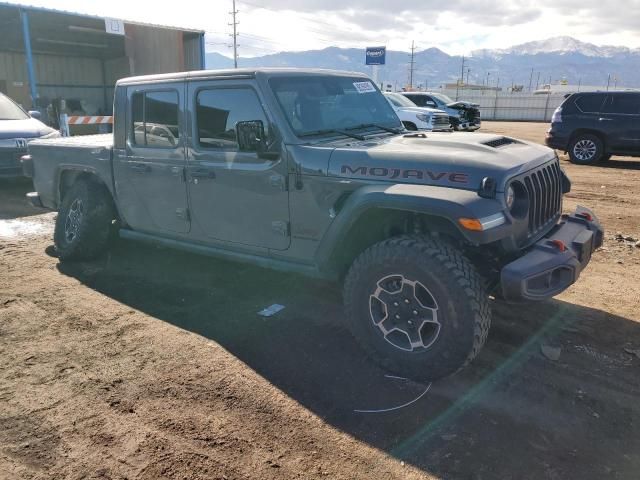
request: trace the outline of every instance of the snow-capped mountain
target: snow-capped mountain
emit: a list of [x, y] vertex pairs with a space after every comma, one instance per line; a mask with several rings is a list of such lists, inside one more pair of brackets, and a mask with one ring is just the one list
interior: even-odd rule
[[[612, 46], [598, 46], [569, 37], [554, 37], [545, 40], [530, 42], [503, 49], [474, 51], [470, 57], [465, 56], [465, 68], [471, 69], [464, 74], [469, 83], [497, 85], [501, 86], [522, 85], [526, 86], [566, 80], [571, 84], [602, 86], [607, 84], [608, 79], [619, 86], [640, 87], [640, 49]], [[258, 57], [239, 59], [239, 67], [285, 66], [290, 67], [312, 67], [356, 71], [372, 74], [371, 68], [364, 65], [365, 56], [364, 49], [328, 47], [322, 50], [295, 52], [284, 52]], [[435, 47], [415, 53], [414, 85], [426, 84], [430, 89], [446, 83], [454, 83], [459, 79], [462, 60], [460, 56], [451, 56]], [[379, 68], [379, 79], [402, 86], [407, 84], [409, 55], [405, 52], [387, 50], [387, 64]], [[230, 68], [232, 64], [231, 58], [216, 53], [208, 53], [206, 59], [207, 68]]]
[[473, 52], [473, 56], [500, 58], [506, 55], [532, 55], [553, 53], [562, 54], [578, 53], [587, 57], [604, 57], [606, 58], [618, 55], [630, 54], [632, 50], [626, 47], [614, 46], [599, 46], [589, 43], [580, 41], [572, 37], [566, 36], [558, 36], [542, 40], [529, 42], [502, 49], [487, 49], [477, 50]]

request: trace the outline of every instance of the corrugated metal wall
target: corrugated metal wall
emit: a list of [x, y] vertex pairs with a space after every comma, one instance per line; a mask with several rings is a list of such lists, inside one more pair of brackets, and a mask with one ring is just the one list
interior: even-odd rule
[[[34, 65], [41, 105], [46, 105], [50, 99], [58, 97], [74, 99], [83, 99], [91, 106], [90, 113], [100, 110], [104, 112], [111, 112], [113, 89], [107, 87], [107, 101], [105, 105], [105, 95], [102, 76], [102, 61], [98, 59], [79, 57], [67, 57], [48, 55], [34, 55]], [[27, 83], [26, 61], [24, 54], [11, 52], [0, 52], [0, 79], [6, 81], [8, 94], [17, 101], [25, 106], [29, 106]], [[106, 83], [108, 87], [113, 86], [114, 81]]]
[[202, 60], [201, 51], [200, 34], [194, 35], [184, 33], [184, 69], [188, 71], [191, 70], [199, 70], [205, 67], [200, 65]]
[[183, 40], [183, 35], [181, 31], [162, 29], [140, 25], [125, 24], [126, 37], [125, 46], [126, 54], [131, 61], [132, 75], [141, 75], [185, 71]]

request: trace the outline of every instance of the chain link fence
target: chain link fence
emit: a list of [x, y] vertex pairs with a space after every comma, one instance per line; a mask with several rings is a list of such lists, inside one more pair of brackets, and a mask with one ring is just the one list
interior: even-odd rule
[[[565, 94], [544, 94], [536, 95], [529, 93], [516, 93], [496, 91], [469, 91], [459, 90], [458, 95], [459, 100], [480, 104], [481, 116], [483, 120], [532, 121], [549, 122], [554, 111], [565, 99]], [[453, 99], [457, 96], [455, 91], [446, 90], [442, 92]]]

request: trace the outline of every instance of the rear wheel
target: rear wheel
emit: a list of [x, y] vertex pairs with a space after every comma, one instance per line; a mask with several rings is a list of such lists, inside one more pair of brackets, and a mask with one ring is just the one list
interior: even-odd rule
[[569, 155], [571, 163], [582, 165], [591, 165], [600, 161], [603, 157], [604, 152], [602, 140], [597, 136], [590, 134], [580, 134], [573, 139], [569, 147]]
[[80, 180], [73, 184], [63, 197], [59, 210], [54, 233], [54, 241], [57, 254], [61, 260], [81, 260], [94, 258], [105, 250], [109, 241], [112, 224], [115, 216], [111, 198], [105, 187], [101, 183], [85, 180]]
[[389, 371], [416, 380], [434, 380], [454, 373], [475, 358], [486, 339], [490, 323], [489, 301], [480, 276], [468, 260], [455, 247], [434, 238], [425, 236], [402, 236], [383, 241], [371, 247], [359, 256], [350, 269], [345, 281], [344, 298], [349, 327], [354, 336], [373, 359]]

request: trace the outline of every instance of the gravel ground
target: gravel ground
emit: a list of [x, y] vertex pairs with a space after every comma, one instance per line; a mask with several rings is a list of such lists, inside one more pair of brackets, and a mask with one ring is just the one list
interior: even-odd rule
[[[61, 265], [53, 254], [51, 236], [54, 214], [42, 214], [24, 204], [23, 194], [31, 188], [26, 181], [0, 181], [0, 479], [282, 479], [305, 478], [597, 479], [606, 478], [637, 479], [640, 471], [640, 284], [640, 250], [630, 241], [616, 239], [616, 234], [640, 239], [640, 161], [620, 158], [597, 167], [575, 167], [564, 160], [563, 165], [574, 182], [564, 208], [582, 204], [594, 209], [607, 229], [605, 244], [577, 284], [552, 301], [522, 307], [494, 303], [494, 322], [486, 347], [474, 364], [454, 377], [427, 386], [389, 377], [365, 359], [343, 326], [340, 293], [335, 286], [296, 276], [118, 240], [110, 254], [96, 261]], [[542, 142], [546, 124], [485, 122], [482, 129]], [[255, 313], [274, 302], [287, 306], [281, 313], [266, 320]], [[406, 403], [423, 395], [408, 407], [386, 413], [359, 413], [354, 410], [383, 409]]]

